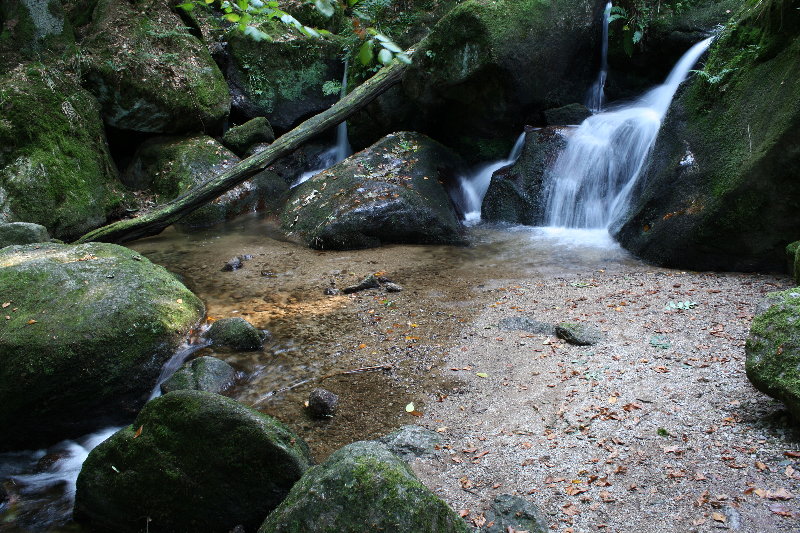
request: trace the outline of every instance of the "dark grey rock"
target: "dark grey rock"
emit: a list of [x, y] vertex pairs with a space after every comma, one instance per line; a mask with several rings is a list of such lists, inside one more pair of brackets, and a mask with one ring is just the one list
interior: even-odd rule
[[524, 331], [535, 334], [550, 335], [555, 335], [556, 329], [554, 325], [534, 320], [524, 317], [509, 317], [500, 320], [498, 324], [499, 328], [503, 330], [514, 331]]
[[545, 110], [544, 113], [547, 125], [552, 126], [579, 125], [593, 113], [585, 106], [581, 104], [574, 103], [557, 108]]
[[593, 326], [581, 323], [565, 323], [556, 324], [555, 331], [557, 336], [562, 339], [571, 344], [581, 346], [590, 346], [602, 341], [604, 337], [600, 330]]
[[49, 242], [50, 238], [47, 228], [39, 224], [20, 222], [4, 224], [0, 223], [0, 248], [11, 245], [21, 245], [42, 242]]
[[275, 136], [273, 130], [268, 120], [264, 117], [256, 117], [243, 124], [229, 129], [222, 137], [222, 143], [236, 154], [243, 155], [252, 147], [258, 144], [274, 142]]
[[341, 291], [337, 288], [329, 287], [324, 290], [324, 294], [330, 296], [334, 296], [339, 295]]
[[93, 530], [138, 533], [144, 529], [144, 517], [150, 517], [150, 531], [229, 531], [240, 523], [249, 531], [255, 530], [267, 514], [281, 502], [311, 464], [309, 449], [303, 440], [275, 419], [223, 396], [206, 392], [185, 390], [170, 393], [149, 402], [139, 414], [132, 425], [119, 431], [91, 452], [78, 477], [74, 517]]
[[534, 504], [518, 496], [507, 494], [501, 494], [495, 497], [490, 509], [485, 515], [487, 523], [481, 531], [488, 533], [506, 533], [511, 529], [518, 531], [526, 531], [530, 533], [549, 533], [548, 524]]
[[379, 281], [377, 277], [373, 275], [368, 275], [358, 284], [346, 287], [341, 291], [345, 294], [350, 294], [364, 290], [375, 288], [378, 288], [380, 285]]
[[387, 282], [382, 285], [383, 288], [388, 292], [393, 293], [400, 292], [404, 290], [402, 286], [398, 284], [391, 282]]
[[240, 317], [230, 317], [221, 319], [214, 322], [208, 330], [207, 335], [208, 339], [215, 345], [226, 346], [233, 349], [243, 351], [253, 351], [260, 350], [268, 335], [264, 332], [257, 329], [244, 319]]
[[406, 460], [431, 454], [435, 451], [435, 446], [441, 443], [441, 436], [437, 433], [417, 425], [405, 425], [399, 429], [377, 440], [386, 445], [390, 451]]
[[338, 403], [338, 396], [329, 390], [321, 388], [315, 388], [310, 393], [308, 401], [308, 413], [312, 418], [321, 419], [331, 418], [335, 415]]
[[204, 356], [192, 360], [179, 369], [176, 373], [161, 385], [161, 391], [165, 394], [177, 390], [197, 390], [215, 393], [223, 393], [235, 384], [236, 370], [226, 362], [214, 357]]
[[243, 267], [243, 262], [241, 258], [237, 256], [227, 261], [223, 267], [221, 271], [234, 271], [239, 269]]
[[417, 479], [406, 463], [382, 444], [375, 442], [356, 442], [334, 452], [324, 464], [311, 468], [294, 486], [288, 496], [274, 512], [269, 515], [258, 531], [262, 533], [285, 533], [302, 531], [337, 532], [376, 531], [420, 533], [466, 533], [468, 529], [464, 521], [444, 502]]

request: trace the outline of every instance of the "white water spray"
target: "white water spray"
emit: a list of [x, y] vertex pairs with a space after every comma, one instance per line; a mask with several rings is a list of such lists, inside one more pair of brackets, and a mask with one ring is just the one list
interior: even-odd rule
[[585, 120], [570, 138], [565, 149], [545, 176], [545, 219], [548, 226], [582, 228], [606, 228], [622, 210], [654, 143], [662, 121], [679, 86], [685, 79], [689, 71], [709, 46], [712, 37], [695, 45], [683, 56], [670, 73], [664, 84], [654, 88], [632, 103], [607, 112], [596, 114]]
[[613, 3], [609, 2], [606, 6], [604, 12], [601, 51], [601, 67], [597, 79], [588, 92], [586, 103], [587, 108], [594, 113], [601, 112], [605, 104], [605, 96], [604, 89], [608, 72], [608, 39], [610, 16]]
[[[291, 186], [293, 188], [303, 183], [320, 172], [344, 160], [352, 154], [352, 149], [349, 143], [347, 124], [345, 120], [337, 126], [337, 132], [336, 143], [319, 155], [317, 167], [314, 169], [303, 173]], [[344, 67], [344, 72], [340, 94], [340, 99], [345, 97], [347, 93], [348, 73], [349, 62], [346, 59]]]
[[477, 224], [481, 219], [481, 204], [490, 184], [492, 175], [499, 169], [514, 163], [519, 157], [524, 146], [525, 134], [524, 131], [517, 139], [511, 151], [506, 159], [485, 164], [479, 166], [467, 176], [462, 176], [459, 181], [459, 187], [460, 197], [457, 201], [464, 214], [464, 222], [469, 225]]

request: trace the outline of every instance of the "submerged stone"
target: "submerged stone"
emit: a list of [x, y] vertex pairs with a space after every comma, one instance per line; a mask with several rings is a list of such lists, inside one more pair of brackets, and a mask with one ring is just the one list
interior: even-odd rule
[[468, 529], [464, 521], [443, 501], [420, 482], [406, 464], [383, 445], [375, 442], [355, 442], [334, 452], [324, 464], [309, 469], [293, 488], [284, 502], [270, 515], [259, 529], [259, 533], [298, 533], [312, 531], [320, 533], [353, 533], [371, 531], [387, 531], [425, 533], [466, 533]]
[[205, 313], [202, 302], [162, 267], [153, 264], [136, 252], [116, 245], [96, 243], [73, 246], [47, 243], [6, 247], [0, 251], [0, 284], [6, 319], [0, 320], [0, 351], [3, 357], [0, 376], [0, 450], [41, 447], [66, 438], [79, 436], [99, 427], [130, 418], [144, 404], [156, 382], [161, 368]]
[[123, 532], [156, 531], [228, 531], [242, 524], [246, 531], [253, 531], [285, 497], [291, 488], [311, 464], [309, 451], [304, 441], [275, 419], [220, 395], [197, 391], [177, 391], [153, 400], [146, 405], [132, 425], [119, 431], [92, 451], [83, 466], [77, 481], [75, 520], [94, 529]]
[[266, 338], [267, 334], [256, 328], [246, 320], [240, 317], [232, 317], [228, 318], [223, 318], [214, 322], [209, 329], [207, 333], [207, 337], [214, 345], [223, 346], [242, 351], [255, 351], [261, 349]]
[[204, 356], [192, 360], [181, 367], [177, 372], [161, 385], [161, 390], [163, 394], [179, 390], [196, 390], [215, 393], [223, 393], [233, 386], [236, 378], [236, 372], [233, 367], [226, 362], [214, 357]]
[[800, 421], [800, 288], [794, 288], [785, 291], [770, 293], [766, 302], [768, 307], [760, 309], [758, 314], [754, 317], [745, 347], [746, 359], [745, 366], [748, 378], [758, 390], [783, 402], [791, 413]]
[[374, 247], [390, 243], [427, 244], [466, 244], [463, 231], [444, 185], [456, 175], [462, 165], [461, 160], [444, 146], [420, 134], [403, 132], [388, 136], [369, 148], [320, 173], [293, 189], [281, 216], [281, 227], [290, 235], [296, 235], [311, 247], [319, 249], [352, 249]]

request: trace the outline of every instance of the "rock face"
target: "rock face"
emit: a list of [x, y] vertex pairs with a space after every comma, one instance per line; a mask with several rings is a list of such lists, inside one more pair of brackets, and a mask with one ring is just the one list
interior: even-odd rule
[[445, 147], [420, 134], [401, 132], [386, 137], [371, 147], [316, 175], [293, 190], [281, 216], [282, 228], [290, 234], [296, 234], [311, 247], [319, 249], [352, 249], [373, 247], [388, 243], [443, 244], [465, 244], [462, 229], [443, 184], [461, 168], [461, 160]]
[[207, 332], [207, 336], [213, 345], [225, 346], [235, 350], [248, 351], [253, 351], [261, 349], [266, 335], [244, 319], [240, 317], [232, 317], [218, 320], [213, 323]]
[[512, 148], [507, 142], [497, 140], [510, 131], [520, 131], [525, 123], [540, 123], [543, 110], [581, 101], [595, 76], [604, 0], [555, 0], [548, 2], [536, 0], [500, 0], [491, 2], [469, 0], [459, 3], [440, 20], [417, 52], [399, 90], [380, 99], [363, 114], [352, 119], [353, 129], [378, 134], [381, 127], [412, 129], [430, 135], [472, 160], [500, 160]]
[[2, 310], [10, 319], [0, 321], [0, 352], [4, 356], [0, 370], [0, 423], [5, 429], [0, 436], [0, 450], [47, 445], [64, 438], [78, 436], [105, 424], [130, 418], [145, 402], [161, 369], [188, 332], [204, 315], [203, 304], [165, 269], [152, 263], [137, 253], [116, 245], [91, 243], [77, 246], [46, 244], [6, 247], [0, 251], [0, 282], [3, 303], [10, 303]]
[[342, 79], [343, 65], [339, 57], [341, 52], [340, 44], [332, 40], [306, 37], [282, 24], [275, 26], [264, 24], [261, 29], [273, 35], [273, 41], [256, 41], [237, 32], [230, 32], [228, 37], [226, 75], [233, 97], [233, 111], [237, 118], [244, 120], [264, 115], [275, 129], [285, 131], [296, 125], [299, 121], [326, 109], [338, 100], [338, 93], [326, 95], [323, 91], [325, 81], [338, 81]]
[[235, 384], [236, 371], [231, 365], [214, 357], [205, 356], [194, 359], [187, 363], [160, 386], [163, 394], [179, 390], [196, 390], [214, 393], [223, 393]]
[[50, 52], [59, 53], [73, 45], [75, 37], [71, 25], [67, 19], [62, 2], [58, 0], [5, 0], [0, 6], [0, 71], [6, 66], [9, 70], [22, 60], [39, 59]]
[[800, 164], [800, 64], [800, 13], [791, 2], [775, 2], [761, 16], [756, 8], [745, 10], [741, 20], [728, 26], [712, 48], [702, 75], [696, 76], [675, 100], [659, 135], [649, 164], [628, 213], [612, 227], [612, 232], [625, 248], [648, 261], [662, 265], [699, 270], [716, 269], [730, 270], [785, 269], [784, 247], [800, 235], [800, 220], [796, 215], [796, 206], [800, 200], [800, 185], [796, 170]]
[[324, 464], [310, 469], [294, 487], [287, 498], [267, 519], [258, 531], [262, 533], [297, 533], [311, 531], [322, 533], [353, 533], [365, 531], [387, 531], [429, 533], [467, 532], [466, 524], [445, 503], [419, 482], [406, 464], [383, 445], [373, 442], [356, 442], [334, 452]]
[[109, 155], [97, 102], [64, 72], [33, 65], [18, 67], [0, 78], [0, 221], [11, 222], [19, 221], [36, 223], [47, 227], [54, 237], [69, 240], [103, 224], [109, 215], [120, 205], [122, 197], [115, 167]]
[[29, 223], [17, 222], [15, 223], [0, 223], [0, 248], [11, 245], [20, 245], [41, 242], [49, 242], [50, 238], [46, 228], [40, 225]]
[[[230, 168], [240, 161], [238, 157], [211, 137], [202, 134], [189, 137], [158, 137], [148, 140], [139, 147], [132, 162], [122, 177], [123, 182], [132, 189], [147, 189], [154, 194], [154, 199], [160, 203], [174, 199], [200, 183]], [[269, 206], [283, 198], [288, 189], [283, 180], [273, 173], [265, 171], [237, 186], [183, 218], [182, 223], [194, 226], [207, 226], [229, 219], [241, 214]]]
[[530, 533], [545, 533], [549, 532], [548, 522], [544, 519], [536, 506], [523, 498], [509, 494], [501, 494], [495, 497], [490, 509], [486, 514], [487, 527], [481, 531], [488, 533], [506, 533], [510, 531], [526, 531]]
[[485, 221], [502, 222], [530, 225], [541, 225], [544, 221], [542, 190], [546, 171], [558, 157], [558, 153], [565, 147], [570, 129], [561, 127], [547, 127], [527, 132], [523, 149], [518, 160], [512, 165], [499, 170], [492, 176], [490, 184], [482, 203], [481, 216]]
[[796, 417], [800, 420], [800, 288], [770, 294], [767, 302], [771, 304], [766, 310], [762, 310], [753, 320], [745, 348], [746, 356], [746, 371], [749, 379], [757, 389], [785, 403], [787, 408]]
[[82, 43], [90, 61], [86, 81], [90, 91], [101, 101], [104, 121], [115, 128], [148, 133], [181, 133], [191, 131], [217, 131], [230, 110], [230, 98], [224, 78], [202, 42], [187, 31], [186, 25], [165, 0], [142, 0], [135, 3], [99, 0], [94, 10], [93, 21], [88, 37]]
[[146, 405], [132, 425], [119, 431], [92, 451], [83, 466], [77, 481], [75, 519], [94, 529], [125, 532], [140, 532], [147, 517], [150, 531], [211, 531], [226, 532], [241, 524], [248, 531], [254, 530], [281, 501], [310, 465], [309, 451], [304, 442], [276, 420], [220, 395], [197, 391], [177, 391], [153, 400]]

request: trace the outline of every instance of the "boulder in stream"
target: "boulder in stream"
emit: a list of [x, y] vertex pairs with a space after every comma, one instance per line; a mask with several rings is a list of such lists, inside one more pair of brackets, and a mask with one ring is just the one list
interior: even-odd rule
[[284, 502], [270, 515], [259, 529], [259, 533], [290, 533], [312, 531], [323, 533], [353, 533], [367, 531], [387, 531], [425, 533], [464, 533], [468, 531], [466, 524], [448, 505], [421, 483], [404, 461], [377, 442], [355, 442], [334, 452], [325, 463], [309, 469], [295, 485]]
[[246, 320], [240, 317], [229, 317], [220, 319], [214, 322], [209, 329], [207, 333], [207, 337], [214, 345], [221, 346], [225, 346], [235, 350], [244, 351], [255, 351], [261, 349], [268, 334], [256, 328]]
[[800, 288], [793, 288], [785, 291], [770, 293], [765, 303], [753, 320], [745, 347], [747, 377], [758, 390], [783, 402], [791, 413], [800, 421]]
[[207, 356], [202, 356], [187, 362], [167, 380], [161, 384], [161, 390], [163, 394], [179, 390], [196, 390], [215, 393], [223, 393], [235, 384], [236, 372], [234, 368], [226, 362], [218, 358]]
[[353, 249], [374, 247], [391, 243], [424, 244], [466, 244], [462, 228], [444, 185], [452, 181], [462, 165], [460, 158], [443, 146], [423, 135], [407, 131], [389, 135], [371, 147], [352, 156], [294, 188], [281, 215], [282, 228], [291, 235], [296, 235], [311, 247], [319, 249]]
[[122, 429], [92, 451], [83, 466], [77, 481], [75, 520], [94, 529], [121, 532], [158, 531], [229, 531], [239, 525], [252, 532], [282, 500], [311, 464], [309, 450], [304, 441], [275, 419], [220, 395], [205, 392], [184, 390], [169, 393], [148, 403], [131, 426]]
[[156, 382], [162, 366], [174, 353], [189, 331], [204, 315], [203, 303], [164, 268], [153, 264], [137, 252], [113, 244], [92, 243], [75, 246], [47, 243], [5, 247], [0, 251], [0, 351], [3, 360], [0, 373], [0, 450], [41, 447], [66, 438], [79, 436], [99, 427], [131, 418], [147, 399]]

